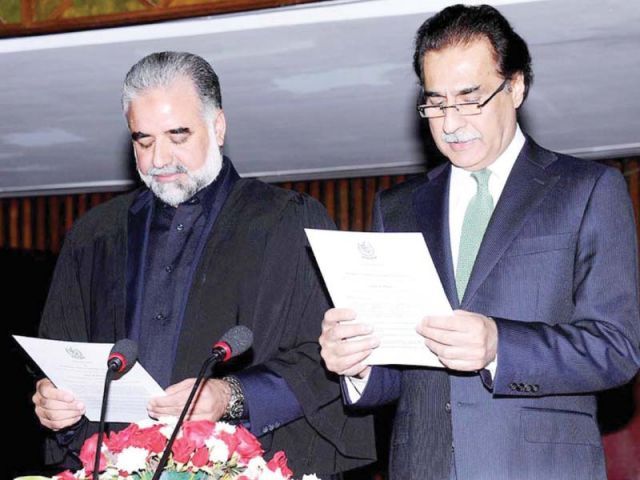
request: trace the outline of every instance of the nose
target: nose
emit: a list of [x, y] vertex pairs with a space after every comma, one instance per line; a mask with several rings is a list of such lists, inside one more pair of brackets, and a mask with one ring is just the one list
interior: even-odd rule
[[447, 108], [445, 111], [445, 117], [443, 117], [443, 131], [448, 134], [453, 133], [466, 125], [466, 121], [464, 116], [460, 114], [456, 108]]
[[171, 155], [170, 148], [168, 148], [162, 140], [155, 142], [153, 146], [152, 163], [154, 168], [161, 168], [171, 163]]

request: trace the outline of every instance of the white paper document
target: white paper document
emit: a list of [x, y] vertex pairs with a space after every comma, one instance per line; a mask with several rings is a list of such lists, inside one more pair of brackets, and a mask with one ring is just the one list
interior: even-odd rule
[[[16, 340], [38, 365], [48, 378], [59, 388], [72, 392], [76, 398], [85, 404], [87, 418], [92, 421], [99, 421], [104, 383], [107, 370], [107, 360], [113, 344], [58, 341], [13, 335]], [[135, 422], [149, 417], [146, 408], [149, 398], [165, 395], [163, 390], [144, 368], [137, 362], [130, 371], [111, 382], [106, 414], [106, 422]]]
[[314, 254], [335, 307], [353, 309], [357, 314], [356, 322], [372, 324], [376, 336], [380, 339], [380, 345], [364, 362], [370, 365], [397, 364], [423, 366], [444, 367], [437, 358], [426, 346], [423, 338], [415, 330], [424, 315], [451, 315], [452, 311], [423, 237], [421, 233], [371, 233], [305, 229]]

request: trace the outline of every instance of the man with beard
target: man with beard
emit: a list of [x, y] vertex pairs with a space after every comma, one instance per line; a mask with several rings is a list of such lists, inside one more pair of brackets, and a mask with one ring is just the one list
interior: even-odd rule
[[526, 43], [494, 7], [454, 5], [429, 18], [418, 31], [413, 65], [423, 88], [417, 108], [421, 117], [426, 119], [436, 145], [449, 161], [421, 177], [382, 193], [376, 203], [374, 222], [378, 231], [422, 231], [454, 313], [449, 316], [429, 316], [416, 320], [416, 330], [423, 338], [426, 352], [434, 353], [445, 368], [369, 367], [362, 362], [379, 343], [367, 325], [357, 322], [356, 312], [340, 308], [328, 311], [323, 322], [322, 355], [329, 369], [345, 376], [346, 401], [366, 408], [397, 400], [390, 459], [391, 479], [565, 479], [606, 478], [604, 458], [597, 422], [595, 393], [631, 380], [640, 366], [637, 246], [632, 205], [622, 175], [610, 167], [552, 152], [539, 146], [519, 129], [516, 112], [524, 101], [532, 79], [531, 60]]
[[[261, 441], [267, 455], [281, 449], [285, 450], [295, 471], [329, 475], [365, 464], [374, 458], [372, 443], [360, 440], [371, 436], [371, 420], [344, 416], [338, 383], [329, 379], [321, 365], [317, 341], [322, 314], [329, 304], [305, 244], [304, 227], [333, 228], [324, 208], [310, 197], [239, 177], [229, 159], [221, 155], [226, 129], [218, 78], [206, 60], [188, 53], [164, 52], [146, 56], [130, 69], [123, 85], [122, 104], [131, 134], [138, 172], [147, 187], [99, 206], [79, 220], [67, 237], [57, 265], [40, 328], [43, 338], [112, 343], [126, 337], [138, 342], [140, 362], [166, 391], [166, 396], [151, 399], [147, 407], [151, 418], [179, 414], [212, 343], [230, 328], [241, 323], [255, 332], [252, 350], [217, 371], [223, 377], [206, 379], [187, 418], [245, 422]], [[74, 452], [96, 428], [83, 417], [84, 405], [71, 393], [59, 390], [47, 379], [39, 380], [34, 397], [35, 411], [42, 425], [55, 432], [47, 443], [47, 462], [73, 466]]]

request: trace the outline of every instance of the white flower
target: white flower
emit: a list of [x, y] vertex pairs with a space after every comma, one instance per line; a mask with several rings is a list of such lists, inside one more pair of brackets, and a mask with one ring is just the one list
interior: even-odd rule
[[256, 479], [260, 478], [261, 473], [266, 469], [266, 461], [261, 457], [254, 457], [249, 461], [247, 465], [247, 469], [243, 472], [243, 476], [244, 475], [251, 479]]
[[158, 418], [158, 423], [166, 424], [167, 425], [173, 426], [177, 425], [178, 417], [171, 415], [166, 415]]
[[118, 455], [116, 465], [118, 470], [126, 472], [130, 474], [144, 469], [146, 465], [146, 461], [149, 453], [146, 449], [137, 447], [127, 447]]
[[215, 463], [220, 463], [228, 461], [229, 456], [229, 450], [227, 444], [223, 441], [214, 437], [210, 437], [204, 442], [209, 449], [209, 460]]
[[[112, 465], [108, 465], [106, 470], [102, 473], [99, 476], [100, 479], [109, 480], [111, 480], [115, 478], [120, 478], [118, 469], [116, 467]], [[82, 478], [86, 478], [84, 477], [79, 477]]]
[[219, 421], [215, 424], [214, 432], [216, 433], [225, 432], [230, 434], [234, 434], [236, 432], [236, 428], [235, 426], [225, 422]]
[[149, 428], [159, 423], [151, 418], [147, 418], [142, 420], [135, 422], [140, 429], [144, 429]]
[[[168, 439], [170, 438], [173, 433], [173, 431], [177, 422], [177, 417], [173, 416], [164, 416], [159, 418], [158, 422], [165, 425], [160, 429], [160, 433]], [[180, 431], [176, 438], [180, 438], [182, 435], [182, 431]]]

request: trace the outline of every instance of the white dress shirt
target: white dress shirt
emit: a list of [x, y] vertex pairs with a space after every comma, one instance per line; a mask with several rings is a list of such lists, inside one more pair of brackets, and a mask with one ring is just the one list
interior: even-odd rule
[[[477, 193], [477, 183], [472, 176], [470, 171], [452, 165], [449, 190], [449, 226], [453, 267], [455, 273], [458, 259], [462, 226], [467, 207], [471, 198]], [[507, 179], [524, 144], [525, 138], [518, 125], [513, 139], [505, 150], [488, 168], [491, 172], [489, 179], [489, 192], [493, 199], [494, 206], [496, 206], [506, 183]]]
[[[477, 183], [469, 171], [452, 165], [449, 189], [449, 229], [454, 273], [457, 267], [462, 227], [467, 207], [471, 198], [477, 193]], [[513, 139], [504, 151], [488, 168], [491, 172], [489, 179], [489, 192], [492, 196], [495, 209], [510, 173], [525, 142], [525, 138], [518, 124]], [[356, 377], [345, 377], [349, 380], [345, 382], [350, 400], [356, 402], [366, 386], [368, 378], [360, 379]], [[494, 378], [497, 367], [497, 357], [486, 366]]]

